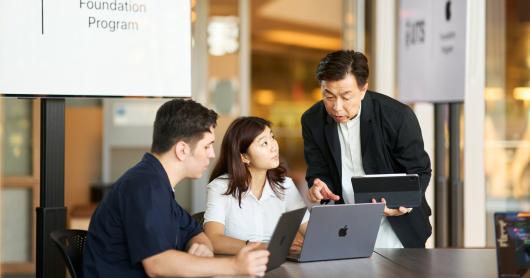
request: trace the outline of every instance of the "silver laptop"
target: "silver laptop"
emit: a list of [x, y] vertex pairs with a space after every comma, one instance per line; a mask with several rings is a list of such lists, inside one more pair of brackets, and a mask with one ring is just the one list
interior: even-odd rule
[[290, 254], [287, 259], [299, 262], [320, 261], [325, 260], [346, 259], [368, 257], [372, 254], [383, 214], [384, 204], [380, 203], [365, 203], [361, 204], [328, 205], [320, 206], [316, 206], [312, 208], [302, 248], [299, 254]]

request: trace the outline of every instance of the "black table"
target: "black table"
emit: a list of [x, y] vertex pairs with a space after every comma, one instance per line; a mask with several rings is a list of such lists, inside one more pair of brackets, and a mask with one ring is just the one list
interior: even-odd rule
[[497, 266], [495, 249], [377, 249], [370, 258], [302, 263], [285, 262], [281, 267], [267, 273], [265, 277], [322, 277], [326, 278], [337, 277], [458, 277], [497, 277]]

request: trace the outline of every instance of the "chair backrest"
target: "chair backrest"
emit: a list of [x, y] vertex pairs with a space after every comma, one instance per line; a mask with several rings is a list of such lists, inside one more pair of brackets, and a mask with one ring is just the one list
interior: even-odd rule
[[86, 241], [87, 235], [87, 231], [83, 230], [57, 230], [50, 233], [50, 236], [55, 243], [58, 247], [63, 255], [66, 265], [69, 271], [72, 278], [82, 278], [83, 276], [82, 272], [83, 258], [83, 251]]
[[202, 226], [204, 223], [204, 217], [205, 211], [201, 211], [203, 212], [199, 212], [192, 215], [193, 218]]

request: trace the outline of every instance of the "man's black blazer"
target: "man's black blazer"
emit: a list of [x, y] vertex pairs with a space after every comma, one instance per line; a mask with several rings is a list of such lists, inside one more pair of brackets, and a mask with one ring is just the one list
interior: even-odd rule
[[[415, 208], [408, 214], [401, 216], [387, 218], [399, 239], [406, 248], [423, 248], [427, 239], [431, 234], [432, 228], [428, 218], [431, 214], [431, 210], [424, 197], [431, 175], [430, 159], [424, 149], [424, 145], [418, 120], [410, 107], [382, 94], [367, 91], [361, 105], [362, 106], [360, 121], [361, 151], [363, 167], [366, 174], [404, 173], [419, 175], [423, 195], [421, 207]], [[337, 127], [337, 123], [327, 114], [323, 102], [319, 101], [304, 113], [301, 120], [304, 143], [304, 155], [308, 168], [306, 174], [306, 181], [310, 187], [313, 183], [313, 179], [318, 178], [325, 182], [332, 191], [342, 197], [338, 203], [343, 203], [341, 180], [341, 153]]]

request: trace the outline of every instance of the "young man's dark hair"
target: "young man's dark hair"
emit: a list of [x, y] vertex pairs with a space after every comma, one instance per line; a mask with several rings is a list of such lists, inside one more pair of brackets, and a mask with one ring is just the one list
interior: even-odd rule
[[317, 68], [316, 73], [317, 80], [320, 82], [325, 81], [335, 81], [343, 79], [346, 74], [350, 73], [356, 78], [357, 84], [360, 88], [365, 85], [369, 76], [369, 70], [367, 57], [363, 53], [352, 50], [340, 50], [328, 54], [321, 60]]
[[[218, 115], [215, 111], [206, 108], [200, 104], [192, 100], [174, 99], [163, 104], [158, 110], [154, 124], [153, 140], [150, 152], [160, 154], [166, 152], [178, 141], [184, 141], [194, 147], [195, 143], [202, 138], [204, 132], [209, 132], [211, 127], [215, 127]], [[192, 121], [186, 120], [191, 118], [195, 119]]]

